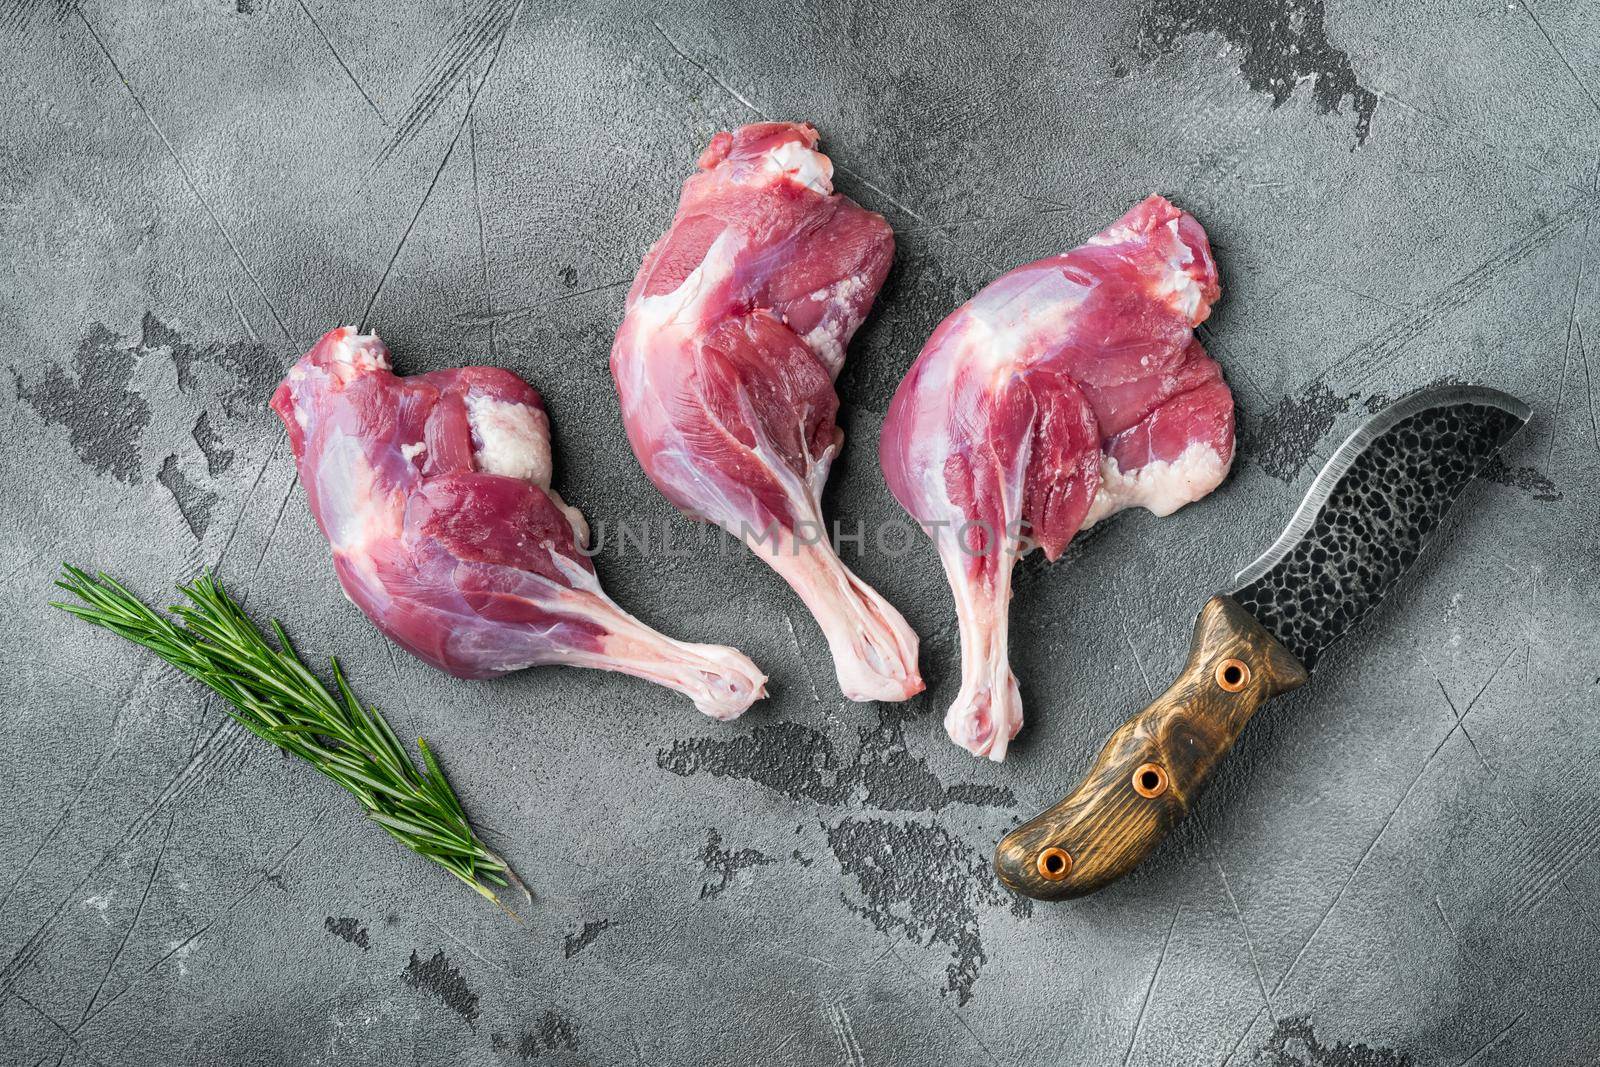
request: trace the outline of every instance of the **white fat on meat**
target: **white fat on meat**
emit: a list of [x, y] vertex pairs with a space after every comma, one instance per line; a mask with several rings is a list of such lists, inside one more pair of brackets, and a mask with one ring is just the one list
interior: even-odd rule
[[542, 488], [548, 488], [553, 473], [547, 426], [542, 416], [528, 405], [505, 401], [478, 394], [469, 394], [466, 403], [474, 444], [474, 455], [480, 470], [532, 482]]
[[579, 546], [587, 546], [589, 533], [586, 520], [579, 510], [566, 504], [551, 487], [552, 462], [547, 420], [543, 414], [530, 406], [473, 393], [467, 397], [466, 406], [474, 444], [474, 456], [480, 471], [529, 481], [545, 491], [569, 519]]
[[1228, 467], [1210, 444], [1196, 441], [1190, 444], [1175, 460], [1150, 462], [1130, 473], [1123, 472], [1115, 459], [1108, 455], [1102, 457], [1100, 486], [1080, 529], [1087, 529], [1108, 516], [1129, 507], [1143, 507], [1157, 516], [1167, 516], [1183, 506], [1208, 494], [1219, 485], [1227, 474]]
[[831, 180], [833, 168], [831, 161], [826, 155], [806, 147], [798, 142], [788, 141], [769, 150], [763, 154], [762, 165], [764, 169], [776, 172], [792, 181], [825, 196], [832, 194]]
[[1167, 224], [1174, 242], [1174, 251], [1167, 259], [1166, 271], [1156, 291], [1157, 295], [1171, 298], [1172, 306], [1192, 322], [1195, 318], [1203, 298], [1203, 292], [1188, 268], [1194, 261], [1193, 251], [1181, 238], [1178, 228], [1178, 222], [1175, 218]]
[[854, 298], [867, 288], [867, 278], [857, 275], [852, 275], [809, 293], [812, 302], [826, 305], [815, 327], [800, 338], [828, 367], [835, 376], [842, 367], [845, 353], [845, 327], [851, 316]]
[[376, 334], [359, 334], [355, 326], [342, 327], [340, 338], [331, 348], [331, 354], [340, 370], [341, 381], [347, 382], [362, 374], [378, 370], [386, 371], [391, 369], [385, 346]]

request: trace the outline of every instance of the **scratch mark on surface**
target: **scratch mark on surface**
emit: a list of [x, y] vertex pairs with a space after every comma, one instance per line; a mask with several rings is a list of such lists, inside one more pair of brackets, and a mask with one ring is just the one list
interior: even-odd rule
[[[661, 37], [676, 54], [711, 80], [758, 118], [764, 121], [773, 121], [770, 115], [734, 88], [721, 76], [678, 44], [657, 20], [653, 25]], [[833, 158], [833, 166], [836, 171], [846, 175], [869, 190], [899, 211], [920, 222], [927, 224], [929, 230], [940, 232], [948, 239], [946, 228], [933, 224], [922, 214], [892, 195], [859, 172]]]
[[786, 612], [784, 616], [788, 631], [797, 654], [797, 658], [810, 689], [813, 701], [820, 703], [820, 694], [811, 671], [810, 665], [799, 641], [795, 627], [791, 618]]
[[398, 664], [394, 643], [383, 637], [382, 644], [386, 650], [396, 688], [396, 699], [402, 702], [402, 707], [409, 715], [410, 709], [409, 701], [404, 696], [405, 688], [401, 680], [401, 675]]
[[[41, 947], [49, 931], [67, 905], [95, 873], [119, 851], [124, 843], [142, 831], [155, 817], [166, 804], [186, 791], [189, 783], [203, 780], [207, 771], [221, 763], [228, 753], [223, 749], [220, 755], [214, 754], [203, 763], [200, 758], [203, 753], [197, 750], [151, 804], [142, 811], [61, 898], [56, 907], [40, 924], [0, 971], [0, 978], [8, 991], [20, 975], [22, 970]], [[225, 717], [200, 748], [206, 749], [234, 720]], [[237, 728], [232, 736], [235, 750], [241, 746], [240, 735], [249, 736], [242, 728]]]
[[[998, 1063], [992, 1050], [961, 1013], [940, 996], [939, 1001], [950, 1015], [956, 1020], [983, 1051], [992, 1065]], [[904, 972], [922, 987], [934, 992], [938, 992], [937, 987], [913, 970], [891, 941], [886, 955], [892, 955]]]
[[480, 962], [503, 974], [510, 975], [506, 968], [484, 957], [466, 941], [444, 926], [436, 923], [438, 929], [459, 946]]
[[[492, 55], [477, 88], [481, 90], [522, 7], [522, 1], [491, 0], [460, 23], [441, 51], [430, 60], [422, 84], [415, 93], [411, 107], [390, 140], [378, 154], [372, 165], [373, 173], [424, 128], [475, 64], [492, 48]], [[477, 89], [470, 94], [475, 101]]]
[[1274, 986], [1273, 991], [1274, 995], [1280, 992], [1317, 937], [1383, 837], [1401, 808], [1420, 782], [1435, 758], [1449, 740], [1462, 726], [1462, 721], [1457, 718], [1422, 763], [1414, 777], [1381, 825], [1377, 833], [1363, 852], [1282, 976]]
[[1426, 655], [1422, 654], [1422, 659], [1452, 714], [1484, 770], [1493, 777], [1497, 774], [1482, 754], [1466, 726], [1463, 714], [1458, 708], [1433, 665]]
[[0, 901], [0, 914], [5, 914], [5, 907], [42, 852], [60, 831], [68, 819], [77, 809], [83, 795], [91, 783], [98, 779], [111, 753], [118, 745], [120, 738], [119, 727], [123, 701], [118, 700], [113, 706], [113, 712], [107, 740], [93, 766], [84, 777], [58, 818], [33, 852]]
[[296, 0], [298, 5], [327, 47], [334, 60], [360, 95], [385, 128], [390, 125], [381, 110], [359, 81], [319, 22], [306, 5], [305, 0]]
[[247, 513], [255, 492], [269, 467], [275, 462], [286, 437], [286, 430], [280, 426], [272, 452], [259, 468], [242, 502], [238, 513], [230, 526], [229, 532], [216, 558], [214, 569], [219, 570], [224, 559]]
[[834, 165], [836, 170], [845, 174], [903, 213], [920, 222], [929, 223], [928, 228], [949, 237], [944, 228], [931, 224], [923, 214], [901, 201], [859, 172], [834, 160]]
[[167, 150], [191, 192], [199, 202], [228, 246], [239, 265], [255, 287], [286, 339], [293, 343], [293, 338], [285, 323], [262, 284], [242, 255], [240, 249], [211, 206], [201, 193], [188, 168], [118, 64], [94, 27], [80, 9], [75, 12], [140, 112]]
[[358, 327], [358, 332], [365, 333], [374, 307], [381, 294], [395, 263], [414, 229], [417, 222], [452, 155], [465, 124], [463, 123], [452, 138], [445, 152], [385, 267], [363, 311]]
[[[75, 1036], [76, 1030], [68, 1030], [65, 1026], [26, 997], [14, 990], [8, 990], [9, 995], [26, 1006], [36, 1015], [65, 1037], [69, 1044], [93, 1063], [102, 1064], [106, 1062], [89, 1051]], [[58, 1065], [64, 1058], [66, 1049], [63, 1049], [62, 1056], [57, 1059]]]
[[497, 312], [489, 316], [467, 314], [455, 316], [458, 324], [471, 326], [503, 324], [527, 317], [539, 311], [567, 301], [594, 294], [611, 290], [631, 284], [632, 278], [615, 281], [580, 290], [572, 291], [542, 302]]
[[1228, 366], [1230, 376], [1237, 374], [1250, 388], [1264, 404], [1269, 402], [1268, 396], [1248, 373], [1245, 361], [1234, 356], [1228, 347], [1224, 345], [1209, 322], [1201, 324], [1195, 328], [1195, 332], [1201, 339], [1207, 350], [1222, 355], [1224, 364]]
[[249, 578], [240, 594], [240, 605], [246, 604], [265, 559], [277, 535], [290, 498], [298, 484], [299, 474], [297, 469], [287, 487], [276, 513], [273, 523], [265, 540]]
[[228, 918], [246, 900], [282, 870], [283, 866], [305, 840], [305, 835], [301, 835], [279, 858], [273, 865], [261, 873], [253, 884], [237, 896], [218, 914], [208, 919], [154, 961], [96, 1009], [74, 1028], [73, 1033], [77, 1033], [102, 1014], [120, 999], [168, 961], [182, 953], [200, 937], [219, 922]]
[[1135, 1050], [1142, 1031], [1142, 1024], [1147, 1012], [1160, 973], [1164, 964], [1177, 922], [1183, 908], [1181, 903], [1175, 907], [1157, 962], [1149, 980], [1123, 1060], [1123, 1067], [1127, 1067]]
[[1553, 173], [1536, 165], [1525, 158], [1509, 150], [1503, 145], [1483, 139], [1480, 129], [1465, 133], [1461, 127], [1428, 108], [1420, 106], [1387, 89], [1379, 89], [1378, 94], [1386, 101], [1390, 101], [1426, 119], [1441, 131], [1451, 136], [1459, 147], [1470, 155], [1481, 149], [1496, 161], [1523, 169], [1579, 194], [1586, 199], [1595, 199], [1595, 192], [1563, 175]]
[[839, 1045], [843, 1063], [848, 1067], [864, 1067], [865, 1060], [853, 1028], [853, 1024], [848, 1012], [842, 1003], [836, 1001], [828, 1003], [827, 1010], [828, 1018], [836, 1041]]
[[1324, 383], [1351, 363], [1367, 370], [1355, 379], [1355, 384], [1362, 384], [1380, 367], [1390, 362], [1414, 341], [1425, 334], [1439, 321], [1480, 295], [1503, 270], [1524, 260], [1547, 245], [1574, 223], [1581, 215], [1587, 225], [1594, 209], [1587, 203], [1572, 203], [1539, 226], [1446, 285], [1367, 341], [1351, 349], [1316, 376], [1314, 383]]
[[1527, 1013], [1525, 1009], [1517, 1015], [1511, 1022], [1465, 1060], [1458, 1067], [1468, 1067], [1486, 1052], [1500, 1043], [1525, 1017]]
[[495, 358], [498, 332], [494, 317], [494, 304], [487, 249], [485, 220], [480, 189], [478, 159], [476, 148], [476, 114], [470, 114], [468, 121], [468, 132], [474, 200], [479, 239], [484, 310], [487, 321], [489, 349], [492, 363]]
[[80, 1018], [80, 1024], [89, 1018], [101, 993], [125, 951], [132, 934], [137, 926], [168, 848], [177, 812], [175, 810], [169, 818], [167, 830], [157, 855], [152, 863], [150, 872], [132, 917], [115, 952], [112, 956], [100, 980], [88, 1001]]
[[1227, 875], [1208, 832], [1201, 828], [1207, 850], [1218, 873], [1227, 899], [1244, 936], [1248, 954], [1255, 974], [1263, 1002], [1270, 1017], [1277, 1019], [1277, 1014], [1270, 995], [1265, 984], [1264, 976], [1254, 944], [1254, 940], [1250, 928], [1245, 920]]
[[1596, 451], [1600, 453], [1600, 422], [1597, 422], [1594, 399], [1594, 387], [1591, 368], [1583, 338], [1581, 325], [1575, 329], [1577, 347], [1583, 362], [1584, 367], [1589, 416], [1592, 438]]
[[1520, 879], [1505, 906], [1506, 914], [1518, 914], [1535, 910], [1553, 886], [1560, 883], [1565, 889], [1564, 875], [1579, 863], [1593, 856], [1596, 843], [1600, 840], [1600, 806], [1592, 805], [1570, 825], [1561, 825], [1575, 811], [1580, 800], [1575, 796], [1569, 799], [1564, 809], [1554, 814], [1549, 821], [1557, 826], [1553, 833], [1540, 833], [1524, 821], [1525, 828], [1542, 838], [1522, 870]]
[[1434, 900], [1435, 905], [1442, 922], [1448, 932], [1454, 938], [1456, 933], [1442, 905], [1442, 902], [1436, 893]]
[[1254, 1013], [1246, 1027], [1239, 1035], [1229, 1052], [1220, 1063], [1219, 1067], [1226, 1067], [1231, 1062], [1246, 1038], [1254, 1030], [1256, 1023], [1260, 1018], [1263, 1011], [1267, 1010], [1264, 1005]]
[[1592, 216], [1585, 220], [1582, 242], [1579, 246], [1578, 263], [1569, 310], [1562, 369], [1558, 379], [1558, 392], [1551, 422], [1551, 437], [1546, 459], [1547, 464], [1551, 461], [1556, 442], [1560, 435], [1559, 429], [1561, 410], [1563, 405], [1566, 381], [1576, 329], [1579, 296], [1582, 288], [1586, 259], [1585, 253], [1591, 232]]
[[359, 332], [366, 332], [371, 313], [400, 254], [412, 233], [474, 112], [479, 95], [491, 76], [516, 15], [521, 6], [521, 0], [517, 4], [498, 39], [484, 72], [470, 92], [466, 110], [418, 205], [386, 265], [360, 319]]
[[241, 326], [251, 338], [253, 343], [260, 345], [261, 343], [259, 335], [243, 312], [230, 287], [226, 291], [231, 305], [235, 311]]
[[772, 121], [767, 114], [729, 84], [720, 76], [703, 63], [694, 57], [673, 40], [658, 20], [652, 23], [659, 34], [674, 52], [709, 78], [757, 117], [767, 121]]
[[1480, 699], [1497, 678], [1503, 669], [1519, 649], [1514, 645], [1506, 653], [1489, 677], [1477, 691], [1469, 702], [1462, 714], [1463, 718], [1470, 714]]
[[[1132, 638], [1124, 616], [1119, 611], [1118, 621], [1127, 645], [1139, 671], [1149, 698], [1154, 700], [1156, 692]], [[1118, 599], [1122, 599], [1119, 594]]]
[[1585, 82], [1581, 79], [1563, 51], [1556, 43], [1544, 26], [1542, 21], [1526, 0], [1518, 0], [1519, 4], [1528, 15], [1553, 53], [1560, 61], [1577, 87], [1585, 96], [1596, 113], [1600, 115], [1600, 104]]

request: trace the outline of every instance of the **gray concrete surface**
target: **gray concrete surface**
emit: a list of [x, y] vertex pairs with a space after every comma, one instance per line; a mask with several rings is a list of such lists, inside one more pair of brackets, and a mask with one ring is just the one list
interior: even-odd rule
[[[306, 0], [0, 1], [0, 349], [4, 362], [0, 776], [0, 1061], [19, 1064], [577, 1063], [592, 1064], [1576, 1064], [1600, 1057], [1595, 841], [1600, 837], [1596, 353], [1600, 17], [1580, 0], [1413, 5], [1383, 0], [1195, 0], [944, 8], [898, 0], [654, 7]], [[928, 694], [901, 707], [843, 704], [815, 626], [776, 578], [747, 555], [650, 560], [609, 551], [597, 562], [616, 599], [677, 635], [738, 643], [772, 673], [772, 700], [723, 727], [643, 682], [549, 668], [490, 683], [456, 682], [394, 652], [339, 594], [266, 398], [284, 369], [326, 327], [366, 318], [411, 372], [483, 360], [517, 370], [544, 391], [556, 425], [559, 489], [593, 517], [670, 517], [627, 452], [604, 362], [626, 285], [708, 136], [761, 115], [812, 120], [840, 168], [839, 186], [896, 225], [898, 264], [840, 380], [848, 443], [828, 503], [845, 524], [895, 516], [873, 455], [891, 389], [936, 321], [1002, 269], [1075, 243], [1154, 189], [1194, 211], [1215, 238], [1227, 296], [1203, 334], [1233, 383], [1244, 419], [1237, 473], [1213, 498], [1165, 520], [1128, 514], [1081, 541], [1061, 564], [1019, 571], [1014, 633], [1031, 723], [1004, 767], [975, 762], [943, 739], [939, 714], [956, 688], [953, 607], [932, 555], [851, 557], [923, 634]], [[1325, 660], [1313, 685], [1263, 712], [1185, 829], [1132, 879], [1082, 903], [1027, 906], [1000, 889], [986, 866], [996, 838], [1076, 782], [1103, 737], [1179, 664], [1197, 606], [1278, 531], [1324, 456], [1385, 398], [1446, 377], [1494, 384], [1527, 398], [1537, 417], [1492, 479], [1472, 488], [1427, 561], [1367, 629]], [[341, 655], [363, 692], [437, 747], [461, 794], [539, 895], [520, 927], [362, 822], [342, 793], [236, 728], [193, 686], [133, 648], [42, 607], [60, 559], [111, 569], [150, 596], [214, 563], [257, 612], [279, 616], [311, 656]]]

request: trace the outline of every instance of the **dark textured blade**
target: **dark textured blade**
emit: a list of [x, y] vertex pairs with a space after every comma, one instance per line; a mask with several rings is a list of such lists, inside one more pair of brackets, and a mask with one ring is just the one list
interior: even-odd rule
[[1237, 576], [1238, 587], [1231, 595], [1310, 670], [1322, 652], [1370, 612], [1412, 564], [1454, 500], [1499, 449], [1525, 425], [1530, 413], [1526, 404], [1498, 390], [1467, 386], [1446, 386], [1419, 391], [1396, 402], [1353, 433], [1319, 474], [1286, 531], [1261, 557]]

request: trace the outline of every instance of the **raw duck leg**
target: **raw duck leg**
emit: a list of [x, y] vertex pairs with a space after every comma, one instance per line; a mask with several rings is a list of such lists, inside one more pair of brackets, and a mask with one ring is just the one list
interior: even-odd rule
[[332, 546], [337, 573], [346, 594], [389, 638], [431, 665], [463, 678], [487, 678], [537, 664], [564, 664], [625, 672], [677, 690], [714, 719], [732, 719], [764, 694], [765, 677], [746, 656], [728, 647], [677, 642], [659, 633], [622, 610], [604, 594], [584, 549], [589, 534], [583, 516], [550, 489], [551, 457], [548, 420], [538, 393], [508, 370], [470, 366], [402, 378], [394, 375], [382, 340], [344, 327], [329, 332], [292, 368], [271, 401], [286, 426], [313, 514]]
[[1193, 334], [1221, 292], [1206, 235], [1197, 221], [1159, 196], [1151, 196], [1080, 248], [1017, 268], [994, 281], [939, 325], [896, 392], [881, 434], [880, 460], [895, 498], [932, 536], [955, 598], [962, 651], [962, 686], [945, 719], [951, 738], [974, 753], [999, 761], [1024, 720], [1017, 683], [1008, 664], [1008, 619], [1013, 565], [1035, 547], [1055, 561], [1077, 532], [1126, 507], [1140, 506], [1163, 516], [1217, 488], [1230, 468], [1235, 443], [1232, 392]]
[[630, 441], [649, 478], [678, 508], [741, 539], [791, 585], [815, 616], [830, 646], [842, 692], [851, 700], [903, 700], [922, 690], [915, 635], [894, 608], [844, 566], [824, 532], [820, 494], [844, 436], [834, 423], [839, 400], [833, 388], [850, 338], [865, 318], [891, 264], [894, 237], [885, 219], [832, 192], [830, 159], [816, 150], [818, 135], [808, 124], [764, 123], [716, 135], [685, 185], [673, 225], [647, 254], [631, 291], [610, 360]]

